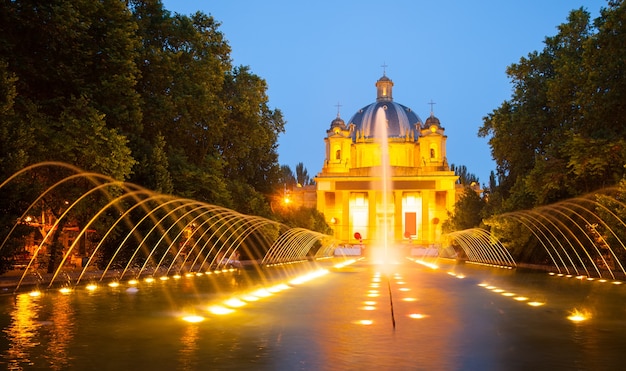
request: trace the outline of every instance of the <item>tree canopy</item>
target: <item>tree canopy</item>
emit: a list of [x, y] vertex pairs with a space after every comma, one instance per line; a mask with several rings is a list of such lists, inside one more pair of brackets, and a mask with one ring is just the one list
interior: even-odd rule
[[626, 7], [623, 1], [609, 1], [607, 7], [602, 9], [598, 18], [592, 21], [589, 12], [582, 8], [571, 11], [565, 23], [560, 25], [555, 36], [546, 37], [543, 50], [530, 53], [508, 68], [507, 73], [513, 84], [513, 96], [485, 117], [478, 135], [489, 138], [492, 155], [496, 162], [499, 182], [498, 191], [502, 200], [501, 211], [517, 210], [550, 203], [616, 184], [624, 177], [626, 158], [626, 103], [626, 47]]

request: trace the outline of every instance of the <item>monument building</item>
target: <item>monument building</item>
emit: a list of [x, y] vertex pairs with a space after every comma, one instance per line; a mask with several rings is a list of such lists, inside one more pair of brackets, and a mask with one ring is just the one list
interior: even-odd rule
[[[446, 135], [440, 122], [431, 111], [430, 116], [424, 121], [410, 108], [393, 100], [393, 81], [384, 74], [376, 83], [376, 101], [358, 110], [346, 123], [338, 113], [325, 134], [325, 157], [322, 170], [316, 177], [317, 209], [324, 214], [328, 223], [334, 229], [334, 237], [344, 244], [368, 244], [385, 239], [395, 244], [408, 244], [426, 246], [439, 245], [442, 223], [454, 206], [456, 175], [450, 170], [446, 157]], [[379, 132], [383, 132], [386, 138], [380, 138]]]

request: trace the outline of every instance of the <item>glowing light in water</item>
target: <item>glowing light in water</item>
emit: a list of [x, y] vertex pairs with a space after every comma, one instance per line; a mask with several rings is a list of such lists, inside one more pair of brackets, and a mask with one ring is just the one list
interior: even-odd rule
[[412, 313], [408, 315], [409, 318], [418, 319], [422, 319], [427, 317], [426, 315], [418, 313]]
[[360, 320], [355, 322], [356, 324], [365, 325], [372, 325], [373, 323], [373, 321], [371, 320]]
[[297, 285], [311, 280], [319, 277], [328, 273], [329, 271], [325, 269], [320, 269], [304, 275], [303, 275], [291, 280], [289, 283], [293, 285]]
[[579, 322], [584, 321], [591, 318], [591, 316], [588, 312], [584, 311], [579, 311], [578, 309], [574, 309], [574, 311], [566, 318], [574, 322]]
[[532, 301], [527, 303], [529, 304], [528, 305], [535, 307], [537, 307], [545, 305], [545, 303], [544, 302]]
[[402, 300], [408, 302], [413, 302], [417, 301], [417, 298], [409, 297], [405, 297], [407, 298], [403, 298]]
[[118, 287], [119, 286], [119, 282], [115, 281], [113, 281], [109, 283], [108, 282], [108, 286], [114, 288]]
[[89, 291], [95, 291], [97, 289], [97, 285], [95, 284], [90, 284], [86, 286], [86, 289]]
[[196, 315], [189, 315], [182, 317], [182, 319], [187, 322], [194, 323], [198, 323], [204, 321], [205, 319], [204, 317]]
[[152, 277], [147, 277], [145, 280], [145, 282], [150, 283], [154, 282], [154, 278]]
[[223, 306], [217, 305], [213, 305], [208, 308], [208, 310], [209, 312], [216, 315], [224, 315], [233, 313], [234, 311], [233, 309], [227, 308]]
[[72, 292], [72, 291], [73, 290], [68, 287], [64, 287], [60, 289], [59, 288], [59, 292], [63, 294], [68, 294]]
[[165, 281], [169, 279], [170, 278], [166, 276], [162, 276], [159, 278], [161, 281]]
[[29, 292], [29, 296], [34, 297], [36, 297], [41, 296], [41, 292], [37, 290], [36, 290]]
[[526, 297], [522, 296], [518, 296], [514, 298], [514, 300], [519, 301], [525, 301], [530, 300]]
[[242, 306], [246, 305], [246, 302], [238, 298], [232, 298], [227, 300], [223, 303], [227, 306], [234, 308], [242, 307]]
[[365, 306], [360, 309], [370, 311], [372, 310], [374, 310], [377, 308], [374, 306]]
[[415, 260], [416, 263], [426, 266], [432, 269], [438, 269], [439, 267], [439, 266], [433, 263], [428, 262], [421, 260]]
[[128, 284], [131, 285], [137, 285], [138, 283], [139, 282], [135, 279], [132, 279], [128, 281]]
[[272, 295], [268, 290], [264, 289], [261, 289], [254, 291], [251, 295], [261, 298], [267, 297]]

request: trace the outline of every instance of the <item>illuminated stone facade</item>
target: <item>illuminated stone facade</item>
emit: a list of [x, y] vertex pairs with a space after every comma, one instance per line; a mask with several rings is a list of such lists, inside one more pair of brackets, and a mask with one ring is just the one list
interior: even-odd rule
[[[364, 107], [354, 114], [347, 124], [338, 116], [332, 122], [325, 138], [325, 158], [322, 170], [315, 178], [317, 186], [317, 209], [324, 214], [337, 239], [346, 244], [357, 244], [359, 235], [365, 245], [379, 241], [385, 236], [395, 244], [410, 244], [426, 246], [440, 243], [441, 226], [455, 202], [455, 183], [458, 177], [449, 168], [446, 158], [446, 137], [439, 121], [433, 114], [424, 122], [409, 108], [393, 101], [392, 90], [394, 83], [384, 74], [376, 83], [377, 95], [376, 102]], [[386, 125], [388, 139], [390, 187], [383, 187], [383, 167], [381, 163], [382, 146], [375, 136], [376, 125]], [[391, 189], [387, 192], [386, 213], [383, 200], [383, 189]], [[384, 112], [384, 119], [376, 120], [377, 112]]]

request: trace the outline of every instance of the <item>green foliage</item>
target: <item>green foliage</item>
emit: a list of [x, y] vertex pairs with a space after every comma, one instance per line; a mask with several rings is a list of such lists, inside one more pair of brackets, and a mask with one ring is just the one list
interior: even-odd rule
[[444, 231], [447, 232], [459, 231], [472, 228], [479, 227], [482, 221], [482, 210], [484, 207], [485, 202], [476, 191], [469, 186], [464, 186], [463, 193], [455, 204], [454, 212], [445, 223], [443, 226]]
[[583, 8], [571, 11], [566, 22], [558, 27], [558, 34], [545, 38], [545, 48], [539, 52], [533, 52], [508, 68], [507, 73], [513, 82], [514, 90], [512, 98], [485, 117], [478, 135], [488, 137], [500, 180], [497, 191], [502, 200], [501, 211], [514, 210], [547, 204], [616, 184], [625, 174], [626, 153], [623, 140], [626, 126], [623, 101], [626, 96], [626, 70], [623, 62], [626, 58], [626, 7], [623, 1], [613, 1], [602, 10], [599, 18], [592, 22], [589, 13]]
[[475, 174], [469, 173], [465, 165], [457, 166], [455, 164], [451, 164], [449, 169], [453, 171], [459, 178], [457, 181], [458, 184], [466, 185], [470, 185], [473, 183], [479, 184], [479, 178]]

